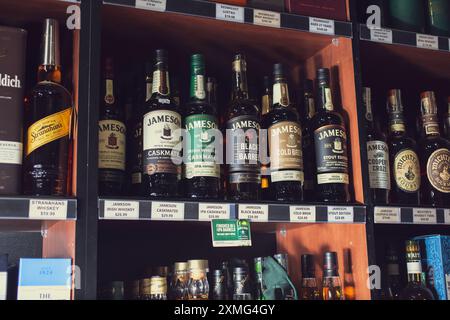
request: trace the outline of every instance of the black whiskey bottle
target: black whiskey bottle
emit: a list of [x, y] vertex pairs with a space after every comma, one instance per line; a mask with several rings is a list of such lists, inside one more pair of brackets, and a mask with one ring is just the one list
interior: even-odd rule
[[302, 127], [303, 131], [302, 136], [303, 153], [304, 163], [304, 177], [303, 200], [308, 201], [315, 201], [314, 188], [314, 182], [316, 173], [316, 169], [314, 155], [315, 150], [314, 146], [312, 133], [311, 131], [312, 119], [316, 112], [315, 102], [313, 90], [313, 81], [310, 79], [305, 79], [303, 86], [303, 118]]

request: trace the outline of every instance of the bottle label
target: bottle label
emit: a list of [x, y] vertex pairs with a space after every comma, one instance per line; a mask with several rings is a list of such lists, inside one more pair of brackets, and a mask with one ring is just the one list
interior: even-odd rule
[[367, 144], [368, 166], [369, 170], [369, 174], [370, 188], [375, 189], [385, 189], [390, 190], [391, 188], [390, 177], [389, 160], [388, 145], [383, 141], [368, 141]]
[[164, 281], [153, 281], [151, 282], [150, 293], [153, 295], [165, 295], [167, 291], [167, 286], [165, 278]]
[[422, 117], [422, 121], [426, 136], [427, 135], [439, 134], [439, 127], [437, 115], [433, 114], [431, 115], [427, 115]]
[[164, 71], [157, 70], [153, 72], [152, 93], [157, 93], [161, 95], [168, 95], [170, 94], [169, 73], [168, 71], [164, 72]]
[[289, 96], [288, 87], [287, 83], [275, 83], [273, 86], [273, 103], [275, 104], [277, 103], [283, 106], [287, 107], [289, 104]]
[[413, 150], [407, 149], [401, 151], [397, 153], [394, 159], [394, 175], [397, 186], [403, 191], [412, 193], [418, 191], [420, 187], [420, 167], [418, 157], [416, 153]]
[[206, 98], [206, 94], [205, 85], [204, 75], [199, 74], [201, 75], [192, 75], [191, 83], [191, 89], [190, 96], [202, 100]]
[[[294, 178], [297, 181], [303, 181], [303, 166], [302, 143], [302, 134], [301, 129], [298, 123], [291, 121], [283, 121], [269, 127], [269, 148], [271, 163], [272, 181], [276, 182], [285, 181], [293, 181]], [[293, 172], [284, 174], [277, 171], [282, 170], [289, 170]], [[274, 178], [279, 181], [273, 181]], [[291, 173], [296, 172], [296, 175]]]
[[107, 79], [106, 82], [106, 91], [104, 99], [105, 103], [110, 105], [114, 104], [115, 100], [115, 98], [113, 92], [114, 92], [113, 87], [113, 80], [109, 79]]
[[431, 185], [437, 190], [444, 193], [450, 193], [450, 151], [444, 147], [433, 152], [428, 159], [427, 164], [427, 177]]
[[228, 141], [227, 146], [227, 158], [230, 183], [260, 183], [259, 148], [259, 135], [260, 125], [257, 117], [255, 116], [244, 115], [233, 118], [227, 122], [227, 137]]
[[0, 164], [14, 164], [18, 165], [22, 164], [23, 152], [23, 145], [21, 142], [0, 140]]
[[314, 133], [314, 140], [316, 156], [317, 176], [317, 180], [318, 184], [332, 184], [336, 183], [345, 184], [349, 184], [347, 145], [347, 135], [344, 127], [339, 125], [327, 125], [317, 129]]
[[99, 169], [110, 169], [125, 170], [126, 137], [126, 127], [122, 122], [115, 120], [101, 120], [99, 123], [99, 152], [98, 165]]
[[303, 182], [304, 180], [304, 175], [303, 171], [293, 170], [283, 170], [285, 171], [281, 171], [273, 172], [271, 174], [271, 182], [276, 183], [276, 182], [291, 181]]
[[187, 131], [187, 136], [185, 168], [185, 176], [188, 180], [194, 177], [211, 177], [220, 178], [220, 164], [216, 164], [215, 158], [216, 152], [215, 150], [216, 138], [211, 131], [218, 128], [217, 119], [215, 116], [204, 114], [198, 114], [196, 115], [192, 115], [185, 118], [185, 127]]
[[36, 122], [29, 127], [27, 131], [27, 135], [26, 156], [27, 156], [37, 149], [44, 145], [69, 135], [70, 131], [71, 116], [72, 112], [72, 108], [71, 107], [56, 113], [48, 116]]
[[181, 117], [179, 113], [167, 110], [159, 110], [149, 112], [144, 115], [143, 122], [143, 172], [148, 175], [152, 175], [156, 173], [164, 173], [179, 174], [179, 163], [181, 163], [180, 155], [181, 147]]
[[333, 111], [334, 109], [333, 101], [332, 96], [331, 88], [325, 88], [325, 109], [328, 111]]

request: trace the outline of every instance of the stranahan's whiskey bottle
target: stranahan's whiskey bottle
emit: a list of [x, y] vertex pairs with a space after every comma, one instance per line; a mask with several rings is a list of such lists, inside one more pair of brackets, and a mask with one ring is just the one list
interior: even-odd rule
[[38, 70], [38, 82], [30, 94], [30, 101], [25, 112], [25, 125], [26, 129], [25, 138], [24, 179], [24, 194], [32, 195], [62, 196], [68, 194], [68, 176], [70, 139], [72, 111], [72, 98], [69, 92], [61, 84], [61, 72], [58, 21], [51, 19], [45, 19], [41, 48], [41, 63]]
[[423, 126], [422, 136], [419, 143], [421, 170], [421, 195], [423, 204], [435, 206], [442, 206], [450, 204], [450, 159], [449, 142], [440, 136], [439, 124], [437, 114], [437, 106], [434, 92], [428, 91], [421, 94], [421, 100], [422, 128]]
[[397, 89], [389, 90], [387, 106], [389, 115], [389, 134], [388, 141], [390, 165], [392, 178], [392, 186], [390, 194], [390, 202], [396, 204], [417, 205], [419, 202], [419, 192], [421, 181], [419, 159], [417, 152], [416, 142], [411, 137], [407, 136], [405, 124], [403, 116], [403, 106], [401, 96], [401, 91]]

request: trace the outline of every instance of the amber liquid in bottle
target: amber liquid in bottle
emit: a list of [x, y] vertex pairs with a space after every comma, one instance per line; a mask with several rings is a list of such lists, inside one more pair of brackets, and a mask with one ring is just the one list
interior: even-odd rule
[[323, 280], [322, 283], [322, 296], [323, 300], [343, 300], [344, 296], [340, 278], [339, 275], [337, 261], [337, 252], [326, 252], [324, 255]]

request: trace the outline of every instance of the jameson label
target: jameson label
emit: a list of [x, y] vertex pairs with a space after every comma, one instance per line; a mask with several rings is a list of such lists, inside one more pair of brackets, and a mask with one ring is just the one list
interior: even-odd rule
[[433, 152], [428, 159], [426, 169], [427, 167], [427, 176], [428, 180], [433, 187], [437, 190], [444, 193], [450, 193], [450, 151], [444, 147]]
[[318, 184], [330, 184], [334, 183], [349, 184], [347, 145], [347, 135], [344, 127], [339, 125], [327, 125], [317, 129], [314, 133], [315, 148], [316, 154], [317, 178]]
[[29, 127], [27, 131], [27, 135], [26, 156], [27, 156], [37, 149], [44, 145], [66, 136], [69, 135], [70, 129], [70, 121], [72, 110], [72, 108], [68, 108], [54, 114], [48, 116], [36, 122]]
[[394, 159], [394, 173], [395, 181], [398, 187], [402, 190], [406, 192], [417, 192], [420, 187], [420, 167], [418, 157], [416, 153], [413, 150], [407, 149], [397, 153]]
[[260, 183], [260, 170], [258, 162], [259, 144], [259, 134], [260, 124], [258, 118], [255, 116], [245, 115], [233, 118], [227, 122], [227, 136], [230, 140], [227, 144], [227, 160], [230, 163], [228, 169], [230, 183]]
[[388, 148], [387, 144], [383, 141], [368, 141], [367, 144], [368, 166], [369, 170], [369, 176], [370, 188], [375, 189], [391, 189], [390, 179], [389, 160]]
[[145, 113], [143, 120], [143, 172], [148, 175], [152, 175], [156, 173], [163, 173], [178, 174], [178, 165], [173, 160], [180, 164], [180, 155], [181, 147], [180, 143], [181, 137], [181, 117], [179, 113], [167, 110], [158, 110]]
[[215, 116], [204, 114], [199, 114], [186, 117], [185, 122], [185, 127], [188, 133], [187, 137], [188, 141], [186, 151], [185, 176], [188, 180], [194, 177], [211, 177], [220, 178], [220, 164], [216, 164], [215, 157], [215, 137], [213, 134], [212, 130], [218, 128], [217, 119]]
[[99, 123], [99, 164], [98, 162], [99, 169], [110, 169], [125, 170], [126, 134], [126, 127], [122, 122], [115, 120], [101, 120]]
[[[273, 125], [269, 129], [269, 148], [271, 160], [272, 180], [273, 182], [286, 181], [304, 181], [303, 172], [302, 139], [301, 129], [298, 123], [291, 121], [284, 121]], [[289, 170], [293, 172], [283, 175], [279, 170]]]

